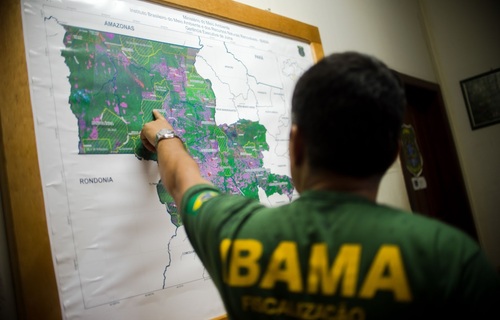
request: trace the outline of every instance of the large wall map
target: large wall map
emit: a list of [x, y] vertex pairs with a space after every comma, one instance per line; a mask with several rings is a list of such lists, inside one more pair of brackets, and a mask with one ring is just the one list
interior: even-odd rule
[[290, 124], [289, 107], [292, 89], [297, 77], [313, 62], [307, 45], [201, 16], [145, 3], [122, 1], [104, 1], [98, 5], [43, 1], [25, 1], [23, 19], [39, 158], [55, 268], [64, 316], [68, 319], [124, 319], [205, 318], [225, 313], [208, 275], [191, 248], [172, 198], [163, 187], [156, 168], [156, 157], [141, 145], [139, 134], [144, 123], [151, 120], [153, 109], [160, 109], [172, 124], [201, 168], [202, 175], [225, 192], [245, 195], [272, 206], [290, 202], [295, 195], [288, 169], [287, 143]]

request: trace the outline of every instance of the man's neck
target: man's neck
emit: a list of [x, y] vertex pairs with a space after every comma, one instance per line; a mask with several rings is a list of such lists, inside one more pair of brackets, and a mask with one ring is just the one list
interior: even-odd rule
[[366, 178], [358, 178], [350, 177], [333, 173], [319, 172], [313, 174], [311, 173], [304, 182], [302, 186], [302, 191], [309, 190], [317, 190], [334, 191], [354, 194], [368, 199], [374, 202], [376, 201], [379, 185], [381, 180], [381, 176], [374, 176]]

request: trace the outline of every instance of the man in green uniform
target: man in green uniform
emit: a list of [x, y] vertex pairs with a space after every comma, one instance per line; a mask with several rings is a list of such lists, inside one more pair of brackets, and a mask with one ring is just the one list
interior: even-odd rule
[[376, 58], [353, 52], [329, 55], [309, 69], [299, 80], [294, 91], [292, 106], [292, 124], [289, 147], [292, 179], [301, 197], [287, 205], [271, 208], [241, 196], [223, 194], [201, 175], [198, 166], [185, 150], [182, 141], [176, 139], [172, 127], [160, 113], [154, 112], [155, 120], [143, 126], [141, 137], [146, 148], [157, 153], [161, 180], [178, 205], [189, 239], [217, 287], [231, 319], [422, 319], [451, 317], [455, 315], [478, 319], [491, 312], [498, 314], [495, 303], [500, 302], [500, 280], [476, 243], [459, 230], [423, 216], [381, 205], [375, 202], [381, 178], [396, 158], [399, 151], [399, 139], [405, 103], [404, 92], [398, 80], [388, 68]]

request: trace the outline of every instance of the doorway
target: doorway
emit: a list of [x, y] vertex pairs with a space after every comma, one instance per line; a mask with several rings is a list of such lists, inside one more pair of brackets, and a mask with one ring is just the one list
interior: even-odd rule
[[412, 211], [437, 219], [461, 229], [477, 241], [477, 234], [464, 181], [443, 100], [439, 85], [399, 73], [406, 91], [407, 107], [405, 114], [403, 130], [403, 144], [400, 156], [403, 174], [410, 204]]

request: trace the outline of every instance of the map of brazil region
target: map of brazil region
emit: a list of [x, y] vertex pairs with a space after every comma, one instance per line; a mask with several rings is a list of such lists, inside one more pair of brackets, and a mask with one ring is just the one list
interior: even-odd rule
[[[295, 194], [288, 167], [288, 135], [290, 127], [290, 100], [295, 81], [313, 62], [306, 44], [204, 17], [151, 4], [122, 1], [105, 1], [99, 6], [83, 1], [78, 5], [68, 5], [62, 0], [56, 5], [47, 0], [26, 0], [23, 19], [37, 146], [55, 269], [64, 316], [68, 319], [135, 319], [139, 315], [152, 315], [167, 308], [172, 318], [204, 318], [225, 312], [209, 276], [197, 258], [187, 239], [178, 209], [159, 178], [155, 154], [145, 149], [139, 139], [142, 126], [153, 119], [152, 110], [159, 110], [170, 122], [199, 166], [203, 176], [224, 192], [243, 195], [273, 206], [291, 202]], [[195, 309], [189, 307], [192, 299], [202, 300]]]
[[[269, 196], [275, 193], [287, 195], [291, 199], [293, 188], [289, 176], [273, 174], [263, 168], [262, 151], [269, 151], [269, 146], [266, 141], [266, 128], [257, 122], [242, 119], [232, 124], [215, 124], [216, 98], [210, 81], [201, 77], [194, 66], [199, 49], [73, 27], [65, 26], [64, 44], [66, 49], [61, 52], [70, 71], [69, 81], [71, 85], [70, 100], [71, 109], [78, 121], [80, 154], [102, 154], [133, 153], [140, 159], [153, 159], [156, 155], [147, 153], [140, 140], [139, 134], [143, 124], [152, 120], [152, 110], [157, 109], [163, 110], [167, 118], [172, 122], [191, 154], [198, 162], [203, 176], [224, 191], [258, 199], [259, 186]], [[182, 224], [172, 199], [159, 182], [158, 193], [160, 201], [166, 204], [173, 223], [178, 227]]]

